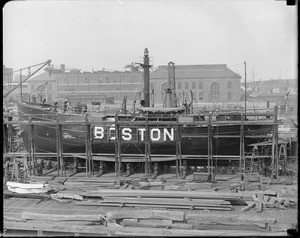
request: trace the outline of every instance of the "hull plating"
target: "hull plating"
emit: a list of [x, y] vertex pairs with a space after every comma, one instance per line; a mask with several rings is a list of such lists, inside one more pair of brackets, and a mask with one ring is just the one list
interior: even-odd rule
[[[224, 125], [212, 125], [212, 132], [213, 136], [212, 143], [212, 153], [215, 155], [240, 155], [240, 125], [234, 125], [226, 124]], [[182, 155], [207, 155], [208, 151], [208, 138], [207, 140], [208, 130], [207, 125], [199, 125], [189, 126], [180, 126], [181, 150]], [[115, 149], [114, 130], [110, 130], [100, 117], [91, 117], [87, 118], [96, 126], [91, 126], [92, 153], [109, 154], [115, 155]], [[149, 130], [153, 129], [151, 145], [151, 154], [176, 155], [176, 127], [164, 126], [149, 126]], [[86, 133], [85, 125], [80, 125], [62, 125], [62, 144], [64, 153], [85, 153]], [[46, 152], [56, 153], [57, 135], [56, 125], [34, 125], [34, 142], [35, 152], [48, 153]], [[121, 125], [120, 130], [127, 128], [125, 139], [121, 141], [121, 154], [145, 154], [145, 145], [144, 138], [137, 132], [140, 127], [132, 125], [124, 127]], [[32, 121], [51, 121], [56, 120], [57, 112], [43, 110], [37, 107], [29, 105], [25, 103], [18, 103], [19, 120], [28, 120], [30, 114]], [[253, 124], [245, 125], [245, 150], [249, 152], [251, 148], [247, 145], [264, 140], [266, 135], [272, 132], [272, 124], [265, 125], [254, 122]], [[85, 116], [81, 115], [67, 114], [59, 113], [60, 121], [85, 121]], [[29, 125], [19, 125], [23, 132], [22, 136], [26, 149], [28, 150]], [[105, 128], [101, 140], [97, 132], [98, 127]], [[250, 138], [246, 136], [257, 136], [257, 138]], [[164, 129], [168, 134], [163, 136]]]

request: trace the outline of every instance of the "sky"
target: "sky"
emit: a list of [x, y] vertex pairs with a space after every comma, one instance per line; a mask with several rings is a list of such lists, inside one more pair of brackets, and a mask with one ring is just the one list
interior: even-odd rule
[[149, 50], [150, 62], [153, 66], [166, 65], [171, 61], [178, 65], [225, 64], [232, 70], [241, 75], [243, 80], [245, 76], [245, 61], [246, 67], [247, 81], [277, 79], [296, 79], [298, 70], [297, 54], [298, 50], [297, 25], [297, 6], [286, 6], [286, 1], [262, 0], [125, 0], [108, 0], [80, 1], [46, 0], [28, 1], [9, 1], [3, 8], [3, 66], [16, 70], [44, 62], [49, 59], [55, 67], [64, 64], [67, 69], [75, 68], [90, 72], [102, 69], [124, 70], [124, 66], [136, 62], [141, 62], [145, 47]]

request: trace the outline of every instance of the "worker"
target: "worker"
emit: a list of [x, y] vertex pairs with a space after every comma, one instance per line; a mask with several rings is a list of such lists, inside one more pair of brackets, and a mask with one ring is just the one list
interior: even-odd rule
[[44, 108], [44, 105], [46, 101], [46, 99], [43, 99], [42, 104], [42, 108]]
[[58, 102], [55, 102], [54, 105], [54, 112], [58, 112], [57, 111]]
[[64, 109], [63, 113], [67, 112], [68, 104], [68, 99], [66, 98], [64, 102]]

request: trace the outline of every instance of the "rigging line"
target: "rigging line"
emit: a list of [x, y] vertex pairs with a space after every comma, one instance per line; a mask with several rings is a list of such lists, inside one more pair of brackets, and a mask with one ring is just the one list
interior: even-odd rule
[[243, 64], [244, 63], [240, 63], [238, 64], [227, 66], [229, 67], [233, 67], [238, 66]]
[[[17, 70], [14, 70], [12, 73], [19, 72], [21, 71], [19, 70], [26, 70], [26, 69], [41, 65], [47, 62], [48, 62], [48, 60], [39, 64], [29, 66], [25, 68], [21, 68]], [[5, 75], [11, 75], [11, 73], [6, 73], [2, 74]]]
[[[37, 88], [30, 92], [29, 94], [31, 94], [39, 89], [39, 87], [37, 87]], [[49, 83], [47, 82], [44, 84], [42, 84], [44, 90], [45, 85]]]

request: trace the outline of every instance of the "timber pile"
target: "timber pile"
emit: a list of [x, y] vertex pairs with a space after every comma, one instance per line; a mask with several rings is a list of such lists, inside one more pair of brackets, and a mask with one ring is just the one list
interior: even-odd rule
[[67, 215], [47, 214], [28, 212], [23, 212], [20, 218], [16, 218], [4, 217], [5, 222], [4, 224], [6, 229], [30, 230], [36, 230], [41, 231], [37, 234], [43, 235], [43, 231], [60, 232], [72, 232], [76, 235], [83, 234], [95, 234], [102, 236], [156, 236], [183, 236], [234, 235], [239, 236], [247, 234], [253, 236], [268, 234], [279, 234], [276, 232], [271, 232], [270, 227], [276, 222], [276, 218], [263, 218], [252, 216], [238, 215], [229, 216], [206, 214], [191, 214], [183, 211], [149, 210], [136, 210], [116, 211], [108, 212], [104, 214], [92, 215]]
[[234, 216], [211, 214], [192, 214], [181, 211], [150, 210], [136, 210], [132, 211], [115, 211], [106, 213], [106, 218], [107, 222], [113, 222], [125, 227], [129, 227], [160, 228], [174, 230], [172, 229], [181, 230], [234, 230], [257, 231], [263, 232], [266, 231], [270, 231], [269, 226], [275, 224], [276, 220], [275, 218], [264, 218], [249, 216], [240, 216], [234, 215]]
[[245, 199], [252, 200], [252, 197], [248, 196], [241, 196], [237, 194], [220, 193], [212, 192], [177, 191], [151, 190], [111, 190], [99, 189], [98, 191], [94, 191], [83, 193], [80, 195], [89, 200], [86, 201], [76, 202], [77, 205], [84, 206], [105, 206], [128, 207], [141, 207], [168, 208], [204, 210], [219, 210], [228, 211], [232, 210], [232, 202], [242, 201]]
[[245, 212], [255, 207], [256, 208], [256, 212], [262, 212], [264, 208], [265, 209], [286, 209], [294, 207], [297, 205], [297, 199], [295, 198], [284, 198], [280, 196], [282, 195], [266, 195], [267, 192], [263, 193], [256, 193], [252, 195], [253, 201], [246, 201], [247, 205], [247, 206], [242, 208], [240, 211]]

